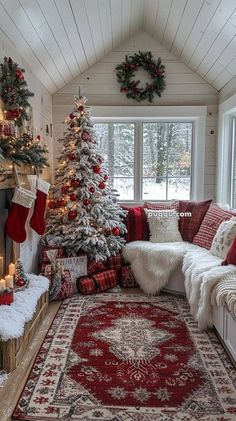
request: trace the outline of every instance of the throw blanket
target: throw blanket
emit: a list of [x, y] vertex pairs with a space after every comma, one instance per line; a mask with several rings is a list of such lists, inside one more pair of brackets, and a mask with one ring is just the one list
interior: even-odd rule
[[198, 322], [199, 328], [202, 330], [213, 326], [212, 313], [212, 303], [211, 296], [214, 288], [219, 282], [221, 284], [229, 275], [236, 277], [236, 271], [235, 266], [231, 265], [225, 266], [220, 266], [222, 259], [219, 258], [210, 254], [208, 250], [199, 248], [185, 254], [183, 261], [183, 272], [185, 276], [185, 283], [186, 295], [189, 302], [191, 313]]
[[157, 294], [162, 287], [166, 285], [171, 274], [178, 266], [182, 262], [184, 254], [189, 250], [197, 247], [187, 242], [161, 243], [154, 243], [147, 241], [135, 241], [127, 244], [123, 251], [123, 256], [125, 260], [131, 263], [131, 267], [137, 282], [140, 286], [142, 290], [148, 294]]
[[230, 312], [232, 312], [236, 317], [236, 274], [234, 273], [226, 277], [223, 281], [216, 285], [212, 294], [211, 299], [212, 305], [217, 304], [218, 306], [226, 304], [226, 305]]

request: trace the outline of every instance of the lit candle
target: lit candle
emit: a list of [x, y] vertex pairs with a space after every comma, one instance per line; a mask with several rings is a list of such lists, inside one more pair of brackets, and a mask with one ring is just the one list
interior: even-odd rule
[[0, 276], [3, 275], [3, 258], [4, 257], [0, 256]]
[[13, 278], [14, 279], [13, 275], [6, 275], [5, 278], [6, 287], [11, 288], [13, 288], [14, 284]]
[[9, 266], [9, 275], [10, 275], [14, 276], [15, 274], [15, 264], [11, 263]]
[[0, 279], [0, 292], [4, 290], [6, 286], [5, 283], [5, 279]]

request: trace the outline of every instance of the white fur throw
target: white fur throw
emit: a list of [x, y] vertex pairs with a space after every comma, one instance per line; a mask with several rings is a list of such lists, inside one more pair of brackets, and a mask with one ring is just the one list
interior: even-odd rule
[[32, 319], [37, 305], [38, 300], [44, 292], [48, 290], [49, 286], [49, 281], [46, 277], [29, 274], [27, 275], [30, 280], [29, 286], [25, 290], [14, 293], [14, 302], [10, 306], [6, 305], [0, 305], [0, 339], [4, 341], [15, 338], [19, 338], [24, 333], [24, 327], [25, 323]]
[[211, 295], [214, 288], [218, 283], [223, 281], [228, 275], [236, 275], [236, 267], [232, 265], [224, 266], [220, 266], [221, 260], [220, 258], [210, 254], [208, 250], [199, 247], [198, 250], [189, 251], [184, 257], [182, 270], [185, 276], [185, 284], [186, 294], [190, 307], [191, 313], [197, 321], [200, 329], [202, 330], [212, 326], [213, 322], [212, 317], [212, 312]]
[[191, 250], [197, 247], [187, 242], [163, 243], [153, 243], [146, 241], [134, 241], [126, 245], [123, 251], [123, 256], [125, 260], [131, 263], [131, 267], [137, 282], [140, 286], [142, 290], [148, 294], [157, 294], [163, 286], [165, 286], [171, 274], [182, 261], [183, 257], [187, 250]]
[[150, 232], [150, 241], [154, 243], [178, 242], [182, 241], [182, 238], [178, 228], [178, 215], [176, 211], [168, 209], [164, 210], [144, 209], [146, 214]]

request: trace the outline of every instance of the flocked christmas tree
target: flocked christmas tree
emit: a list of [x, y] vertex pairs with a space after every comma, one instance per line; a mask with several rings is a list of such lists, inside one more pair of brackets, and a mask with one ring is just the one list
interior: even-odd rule
[[124, 239], [120, 236], [127, 231], [122, 219], [127, 213], [119, 207], [108, 182], [109, 176], [102, 167], [103, 159], [96, 149], [96, 134], [90, 119], [90, 110], [85, 105], [86, 99], [81, 95], [75, 99], [75, 106], [73, 112], [65, 119], [68, 126], [63, 138], [58, 140], [63, 143], [62, 153], [58, 159], [58, 167], [56, 171], [56, 181], [50, 192], [50, 197], [48, 208], [46, 232], [43, 238], [43, 243], [50, 246], [63, 246], [70, 255], [82, 251], [86, 252], [90, 258], [97, 261], [106, 259], [111, 255], [117, 254], [124, 245]]

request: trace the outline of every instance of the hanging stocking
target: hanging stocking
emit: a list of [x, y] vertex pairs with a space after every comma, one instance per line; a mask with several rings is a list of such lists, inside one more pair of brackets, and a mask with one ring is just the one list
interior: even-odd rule
[[36, 189], [37, 187], [36, 197], [33, 215], [32, 216], [30, 222], [30, 226], [40, 235], [44, 234], [45, 228], [45, 221], [44, 217], [46, 205], [47, 195], [49, 190], [50, 184], [47, 182], [43, 180], [38, 178], [37, 180]]
[[17, 243], [21, 243], [25, 241], [26, 237], [25, 223], [31, 207], [35, 199], [35, 194], [30, 191], [20, 187], [16, 187], [12, 201], [12, 205], [11, 210], [5, 225], [5, 231], [8, 236]]

